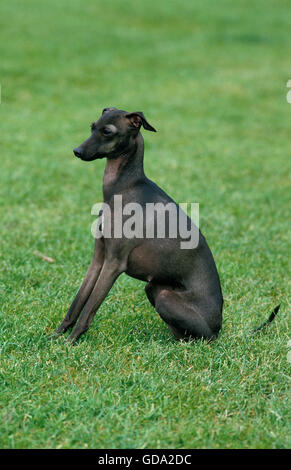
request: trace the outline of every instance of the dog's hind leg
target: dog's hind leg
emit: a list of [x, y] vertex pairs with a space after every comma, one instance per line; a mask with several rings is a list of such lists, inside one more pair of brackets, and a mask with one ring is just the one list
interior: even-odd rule
[[201, 338], [211, 340], [217, 337], [221, 324], [221, 314], [218, 312], [203, 314], [193, 300], [193, 296], [190, 292], [159, 285], [148, 285], [147, 290], [147, 295], [153, 300], [153, 304], [156, 310], [174, 334], [177, 339], [182, 339]]
[[56, 334], [61, 334], [73, 327], [77, 320], [81, 311], [86, 303], [95, 285], [102, 268], [104, 259], [104, 245], [102, 239], [96, 240], [94, 256], [88, 269], [87, 273], [77, 294], [69, 309], [69, 310], [63, 321], [59, 327], [56, 331]]

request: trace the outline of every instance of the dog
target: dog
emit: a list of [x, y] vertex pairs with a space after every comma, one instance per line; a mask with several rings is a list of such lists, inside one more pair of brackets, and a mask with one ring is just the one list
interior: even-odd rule
[[[117, 211], [115, 203], [117, 196], [122, 199], [121, 208], [129, 207], [133, 203], [141, 206], [141, 215], [144, 216], [148, 204], [158, 205], [160, 208], [170, 204], [178, 210], [178, 205], [158, 186], [146, 177], [143, 164], [144, 156], [144, 141], [140, 129], [157, 132], [147, 120], [142, 112], [128, 112], [114, 108], [105, 108], [100, 118], [91, 124], [91, 136], [73, 151], [75, 156], [86, 162], [103, 158], [107, 159], [103, 180], [104, 205], [111, 210], [107, 218], [101, 210], [103, 220], [100, 236], [96, 237], [94, 255], [86, 275], [78, 292], [56, 334], [62, 334], [77, 323], [67, 340], [74, 342], [87, 331], [97, 311], [118, 277], [123, 273], [146, 283], [145, 292], [150, 302], [178, 340], [185, 340], [201, 338], [208, 341], [217, 338], [222, 325], [223, 298], [219, 276], [212, 253], [203, 235], [196, 226], [198, 236], [196, 246], [186, 249], [181, 248], [182, 238], [180, 234], [175, 237], [169, 236], [171, 221], [170, 215], [166, 222], [166, 234], [164, 238], [158, 237], [156, 231], [161, 215], [159, 211], [155, 212], [147, 223], [154, 229], [152, 237], [138, 236], [126, 237], [122, 234], [117, 237], [111, 235], [115, 233]], [[109, 231], [111, 236], [104, 236], [104, 224], [111, 227]], [[186, 214], [187, 226], [196, 228], [190, 218]], [[123, 224], [128, 220], [128, 214], [122, 217]], [[143, 235], [146, 228], [142, 222]]]

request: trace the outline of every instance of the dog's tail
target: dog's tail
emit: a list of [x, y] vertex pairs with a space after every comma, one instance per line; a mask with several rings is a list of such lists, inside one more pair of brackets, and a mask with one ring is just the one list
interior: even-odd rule
[[274, 308], [274, 309], [267, 320], [261, 325], [257, 328], [252, 331], [252, 334], [254, 334], [261, 330], [265, 327], [269, 325], [275, 318], [280, 308], [280, 304]]

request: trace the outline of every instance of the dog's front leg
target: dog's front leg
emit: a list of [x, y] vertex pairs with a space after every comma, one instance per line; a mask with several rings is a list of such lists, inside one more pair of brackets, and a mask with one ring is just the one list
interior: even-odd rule
[[69, 309], [69, 310], [63, 321], [59, 327], [56, 331], [56, 334], [62, 334], [70, 328], [74, 326], [82, 309], [86, 303], [95, 285], [102, 268], [104, 260], [104, 239], [97, 239], [95, 243], [95, 249], [93, 258], [89, 267], [87, 273], [77, 294]]
[[121, 273], [125, 271], [117, 261], [118, 260], [105, 260], [98, 279], [85, 305], [78, 321], [77, 325], [69, 337], [69, 341], [75, 342], [81, 335], [87, 331], [98, 309], [110, 290], [115, 281]]

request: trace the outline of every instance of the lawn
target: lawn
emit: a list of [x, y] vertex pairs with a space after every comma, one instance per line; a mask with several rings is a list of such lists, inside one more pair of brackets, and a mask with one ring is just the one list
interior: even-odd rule
[[[287, 351], [290, 278], [290, 130], [291, 106], [286, 99], [286, 82], [291, 79], [290, 56], [291, 10], [287, 0], [194, 1], [184, 0], [169, 2], [121, 0], [22, 1], [2, 0], [0, 10], [0, 48], [2, 101], [0, 107], [1, 130], [0, 197], [1, 224], [0, 255], [0, 296], [1, 391], [0, 448], [285, 448], [290, 446]], [[75, 347], [65, 342], [66, 336], [52, 342], [48, 338], [64, 317], [91, 260], [93, 249], [91, 206], [102, 199], [103, 161], [84, 163], [74, 157], [71, 150], [89, 136], [89, 125], [108, 106], [143, 112], [158, 134], [145, 132], [145, 172], [178, 202], [200, 202], [200, 226], [213, 252], [221, 278], [225, 302], [223, 330], [214, 343], [177, 343], [145, 297], [143, 283], [121, 275], [88, 330]], [[252, 328], [261, 324], [278, 303], [282, 306], [276, 321], [260, 335], [249, 335]], [[37, 250], [56, 260], [51, 264], [34, 255]]]

